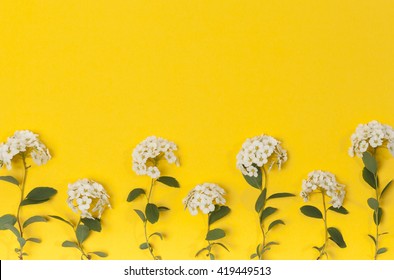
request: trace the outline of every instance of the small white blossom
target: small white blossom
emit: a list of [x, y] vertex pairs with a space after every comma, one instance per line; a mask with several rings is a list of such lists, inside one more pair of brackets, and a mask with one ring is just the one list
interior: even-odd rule
[[361, 157], [364, 152], [368, 151], [369, 148], [374, 149], [386, 145], [386, 146], [394, 157], [394, 147], [393, 149], [394, 141], [394, 131], [391, 126], [382, 124], [374, 120], [366, 124], [361, 124], [356, 128], [356, 132], [351, 136], [352, 146], [349, 150], [349, 154], [352, 158], [355, 155]]
[[14, 157], [18, 155], [23, 155], [25, 158], [30, 156], [37, 165], [42, 165], [46, 163], [51, 157], [49, 151], [43, 143], [38, 139], [38, 135], [28, 130], [22, 130], [20, 131], [16, 131], [13, 136], [9, 137], [5, 143], [0, 143], [0, 168], [4, 165], [9, 169], [11, 169], [11, 162]]
[[154, 136], [150, 136], [137, 145], [135, 149], [133, 150], [132, 155], [133, 170], [139, 175], [147, 175], [154, 179], [158, 178], [160, 175], [160, 171], [156, 165], [158, 160], [162, 159], [162, 155], [169, 163], [176, 163], [178, 166], [178, 160], [174, 153], [177, 149], [177, 146], [172, 142], [162, 138]]
[[261, 167], [268, 163], [269, 165], [269, 170], [276, 164], [280, 170], [282, 163], [287, 162], [287, 152], [281, 146], [279, 141], [272, 137], [267, 135], [262, 135], [247, 139], [243, 144], [241, 149], [236, 158], [237, 162], [236, 164], [238, 169], [245, 175], [253, 177], [258, 177], [258, 171], [257, 167]]
[[81, 218], [87, 218], [94, 219], [94, 213], [97, 212], [97, 218], [100, 218], [102, 214], [106, 207], [111, 207], [109, 201], [109, 197], [102, 185], [92, 180], [86, 179], [81, 179], [73, 183], [68, 185], [68, 197], [67, 202], [69, 206], [74, 212], [78, 212], [78, 209], [81, 213]]
[[308, 178], [302, 182], [302, 190], [300, 196], [304, 199], [305, 203], [309, 199], [309, 195], [316, 190], [322, 191], [328, 196], [332, 198], [330, 202], [335, 208], [339, 208], [342, 206], [345, 195], [344, 185], [340, 184], [336, 181], [335, 175], [329, 172], [325, 172], [320, 170], [316, 170], [308, 174]]
[[223, 205], [227, 201], [223, 197], [225, 191], [220, 187], [216, 184], [212, 183], [202, 183], [204, 184], [198, 185], [189, 192], [187, 196], [183, 199], [183, 203], [189, 210], [192, 215], [197, 215], [198, 211], [198, 207], [205, 215], [215, 210], [215, 205], [219, 205], [219, 204]]

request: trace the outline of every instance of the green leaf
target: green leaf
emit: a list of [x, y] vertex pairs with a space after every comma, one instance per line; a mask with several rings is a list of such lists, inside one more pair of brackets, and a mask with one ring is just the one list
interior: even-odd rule
[[0, 217], [0, 230], [6, 230], [10, 228], [6, 228], [5, 225], [11, 225], [13, 226], [16, 222], [17, 220], [15, 216], [10, 214], [7, 214]]
[[369, 206], [372, 210], [377, 211], [377, 210], [379, 207], [379, 202], [374, 198], [369, 198], [367, 201], [367, 202]]
[[94, 254], [102, 258], [104, 258], [108, 256], [108, 254], [104, 252], [98, 251], [93, 251], [95, 252], [90, 252], [88, 253]]
[[331, 239], [341, 248], [346, 248], [347, 246], [340, 231], [336, 228], [335, 227], [331, 227], [327, 229], [329, 234], [330, 234]]
[[393, 180], [391, 180], [384, 188], [381, 193], [380, 196], [381, 199], [383, 196], [383, 195], [391, 185]]
[[101, 232], [102, 226], [101, 228], [101, 223], [99, 219], [95, 219], [83, 218], [81, 220], [83, 224], [89, 228], [90, 230], [98, 232]]
[[211, 253], [209, 253], [210, 260], [215, 260], [215, 256]]
[[227, 234], [225, 234], [224, 230], [217, 228], [212, 230], [211, 230], [207, 233], [206, 238], [207, 241], [215, 240], [223, 238]]
[[218, 245], [222, 247], [229, 252], [230, 252], [228, 248], [223, 244], [218, 242], [213, 242], [215, 243], [211, 243], [211, 245]]
[[275, 226], [280, 224], [285, 225], [284, 221], [283, 221], [279, 219], [274, 221], [269, 225], [268, 230], [269, 232], [274, 226], [275, 228]]
[[89, 234], [89, 227], [88, 227], [85, 225], [78, 225], [77, 229], [76, 230], [76, 236], [79, 243], [81, 244], [85, 241]]
[[310, 205], [305, 205], [307, 206], [302, 206], [300, 209], [303, 214], [309, 217], [320, 219], [324, 218], [321, 212], [318, 208], [315, 207]]
[[158, 209], [160, 212], [165, 211], [171, 210], [168, 208], [163, 206], [159, 206]]
[[145, 190], [141, 188], [135, 188], [137, 189], [133, 189], [129, 194], [127, 198], [127, 201], [130, 202], [134, 200], [138, 197], [143, 194], [145, 194]]
[[368, 234], [369, 237], [371, 238], [375, 245], [376, 245], [376, 240], [372, 235]]
[[382, 254], [388, 251], [388, 249], [386, 248], [382, 248], [378, 249], [379, 250], [375, 253], [378, 254]]
[[62, 247], [70, 247], [79, 248], [78, 244], [74, 242], [70, 241], [65, 241], [62, 243]]
[[362, 159], [366, 168], [373, 174], [376, 175], [377, 169], [377, 163], [375, 158], [368, 152], [364, 152], [363, 155]]
[[230, 208], [226, 206], [216, 206], [214, 211], [209, 214], [209, 225], [213, 224], [216, 221], [224, 217], [230, 213]]
[[150, 239], [151, 237], [157, 235], [155, 236], [159, 236], [162, 241], [163, 239], [163, 237], [161, 233], [157, 232], [153, 233], [150, 235], [149, 236]]
[[255, 166], [257, 168], [257, 172], [258, 176], [257, 177], [245, 175], [243, 173], [243, 176], [247, 183], [251, 186], [258, 189], [262, 189], [262, 173], [261, 168], [256, 165], [252, 165]]
[[291, 193], [288, 193], [285, 192], [281, 193], [276, 193], [270, 196], [270, 198], [269, 196], [267, 200], [279, 198], [292, 197], [296, 196], [295, 195]]
[[11, 176], [0, 176], [0, 180], [13, 184], [19, 187], [19, 183], [17, 179]]
[[[382, 207], [381, 209], [379, 206], [378, 211], [375, 210], [373, 214], [373, 219], [375, 224], [378, 225], [380, 224], [382, 217], [383, 212]], [[376, 213], [377, 213], [377, 217], [376, 218]]]
[[24, 199], [20, 204], [20, 206], [24, 206], [28, 205], [39, 204], [43, 203], [49, 200], [49, 199], [42, 200], [38, 200]]
[[140, 244], [139, 248], [142, 250], [148, 249], [149, 247], [149, 243], [143, 242], [145, 243]]
[[260, 194], [255, 204], [255, 209], [257, 213], [260, 213], [261, 209], [263, 209], [265, 205], [266, 199], [267, 188], [264, 188]]
[[376, 183], [374, 174], [370, 172], [367, 168], [363, 168], [362, 176], [363, 176], [364, 181], [368, 183], [372, 188], [376, 189]]
[[49, 215], [49, 217], [59, 220], [69, 225], [73, 228], [74, 228], [74, 225], [70, 222], [66, 220], [61, 217], [53, 215]]
[[46, 218], [42, 216], [33, 216], [26, 220], [23, 224], [23, 228], [25, 228], [29, 225], [36, 222], [47, 222]]
[[146, 205], [145, 214], [146, 216], [148, 221], [152, 224], [156, 223], [158, 221], [159, 217], [159, 212], [158, 208], [155, 204], [149, 203]]
[[347, 209], [342, 206], [339, 208], [335, 208], [332, 206], [331, 206], [327, 209], [337, 213], [343, 214], [345, 215], [349, 213]]
[[18, 237], [17, 240], [20, 245], [21, 249], [22, 248], [25, 246], [26, 242], [26, 240], [22, 237]]
[[201, 253], [206, 250], [208, 251], [208, 248], [206, 247], [201, 249], [196, 253], [195, 257], [196, 257]]
[[324, 245], [320, 247], [316, 246], [314, 246], [311, 248], [318, 250], [320, 252], [324, 246]]
[[271, 215], [277, 211], [277, 208], [272, 207], [268, 207], [266, 208], [265, 208], [262, 212], [260, 216], [260, 222], [263, 222], [267, 217]]
[[265, 248], [273, 245], [280, 245], [278, 244], [280, 243], [276, 242], [271, 241], [273, 242], [268, 242], [265, 246]]
[[140, 210], [136, 209], [134, 209], [134, 210], [143, 222], [147, 221], [146, 220], [145, 214]]
[[259, 256], [255, 253], [253, 253], [250, 257], [250, 259], [254, 259], [255, 258]]
[[27, 241], [26, 242], [42, 243], [41, 242], [41, 240], [37, 238], [29, 238], [25, 240]]
[[380, 233], [379, 236], [388, 234], [390, 232], [382, 232], [384, 233]]
[[10, 224], [5, 224], [2, 226], [6, 229], [10, 230], [17, 238], [21, 237], [19, 232], [15, 227], [14, 225]]
[[47, 187], [38, 187], [29, 192], [30, 193], [26, 196], [26, 200], [27, 199], [35, 201], [40, 201], [47, 200], [51, 197], [57, 193], [57, 190], [53, 188]]
[[175, 178], [167, 176], [162, 176], [158, 178], [157, 181], [162, 183], [170, 187], [178, 188], [180, 187], [179, 183]]

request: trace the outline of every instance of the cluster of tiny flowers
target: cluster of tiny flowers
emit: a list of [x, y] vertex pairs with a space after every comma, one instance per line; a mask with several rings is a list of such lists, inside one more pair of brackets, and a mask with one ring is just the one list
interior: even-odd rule
[[36, 164], [39, 165], [45, 164], [51, 157], [50, 153], [44, 144], [38, 139], [38, 135], [28, 130], [23, 130], [19, 131], [16, 131], [13, 136], [9, 137], [5, 143], [0, 143], [0, 168], [4, 165], [9, 169], [11, 169], [11, 162], [14, 157], [19, 154], [24, 154], [25, 157], [31, 156], [31, 157]]
[[216, 184], [212, 183], [205, 183], [198, 185], [192, 189], [184, 199], [183, 203], [189, 210], [192, 215], [197, 215], [198, 211], [198, 207], [205, 215], [215, 210], [215, 204], [225, 204], [226, 200], [222, 197], [226, 192], [220, 187]]
[[281, 146], [279, 141], [272, 137], [267, 135], [262, 135], [247, 139], [243, 144], [241, 150], [237, 155], [237, 168], [245, 175], [252, 177], [258, 177], [258, 171], [257, 167], [261, 167], [269, 162], [269, 170], [274, 166], [272, 165], [277, 164], [279, 169], [280, 169], [283, 162], [287, 161], [287, 152]]
[[154, 136], [150, 136], [136, 146], [132, 153], [133, 165], [133, 170], [139, 175], [147, 175], [154, 179], [158, 178], [160, 175], [160, 171], [156, 165], [157, 161], [163, 156], [170, 163], [175, 163], [178, 165], [178, 160], [174, 153], [177, 149], [177, 146], [172, 142], [162, 138]]
[[109, 201], [109, 197], [102, 185], [92, 180], [86, 179], [81, 179], [73, 183], [68, 185], [68, 197], [67, 202], [69, 206], [74, 212], [78, 212], [78, 209], [81, 213], [81, 218], [87, 218], [94, 219], [93, 214], [95, 212], [97, 212], [97, 218], [100, 218], [102, 214], [106, 207], [111, 207]]
[[345, 195], [344, 185], [337, 183], [334, 173], [326, 172], [318, 170], [312, 172], [308, 174], [308, 178], [302, 182], [302, 190], [300, 194], [304, 201], [308, 201], [310, 195], [313, 191], [318, 190], [324, 191], [327, 196], [332, 197], [330, 202], [334, 208], [339, 208], [342, 206]]
[[394, 131], [391, 126], [382, 124], [376, 121], [372, 121], [367, 124], [361, 124], [356, 128], [356, 132], [351, 136], [352, 146], [349, 150], [349, 154], [352, 158], [356, 154], [357, 156], [362, 157], [362, 154], [367, 151], [369, 147], [376, 148], [383, 145], [387, 145], [387, 147], [394, 157]]

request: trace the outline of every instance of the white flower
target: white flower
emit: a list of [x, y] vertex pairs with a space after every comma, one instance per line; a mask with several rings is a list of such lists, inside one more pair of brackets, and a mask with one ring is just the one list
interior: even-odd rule
[[9, 169], [11, 169], [11, 162], [14, 157], [18, 155], [23, 155], [25, 158], [30, 156], [37, 165], [41, 165], [46, 163], [51, 157], [49, 151], [43, 143], [38, 139], [38, 135], [28, 130], [23, 130], [21, 131], [16, 131], [13, 136], [9, 137], [5, 143], [0, 143], [0, 168], [4, 165]]
[[386, 146], [394, 157], [394, 151], [393, 147], [394, 139], [394, 131], [391, 126], [382, 124], [376, 121], [372, 121], [367, 124], [361, 124], [356, 128], [356, 132], [351, 136], [352, 146], [349, 150], [349, 154], [352, 158], [355, 154], [361, 158], [363, 153], [369, 150], [369, 148], [373, 149], [377, 148], [381, 146]]
[[226, 200], [222, 197], [226, 192], [220, 187], [216, 184], [212, 183], [202, 183], [204, 184], [198, 185], [189, 192], [187, 196], [183, 199], [183, 203], [189, 210], [192, 215], [197, 215], [198, 211], [198, 207], [205, 215], [215, 210], [215, 205], [225, 204]]
[[102, 185], [92, 180], [86, 179], [81, 179], [73, 183], [68, 185], [68, 197], [67, 202], [69, 206], [74, 212], [78, 212], [78, 209], [81, 213], [81, 218], [87, 218], [94, 219], [94, 212], [97, 212], [97, 218], [100, 218], [102, 214], [106, 207], [111, 207], [109, 201], [109, 197]]
[[253, 177], [258, 177], [258, 171], [257, 167], [261, 167], [269, 162], [269, 170], [276, 164], [280, 170], [282, 164], [287, 160], [287, 152], [281, 146], [279, 141], [272, 137], [267, 135], [262, 135], [247, 139], [243, 144], [241, 149], [236, 158], [237, 162], [236, 164], [238, 169], [245, 175]]
[[337, 183], [335, 175], [329, 172], [325, 172], [320, 170], [316, 170], [308, 174], [308, 178], [302, 182], [302, 190], [300, 195], [304, 200], [305, 202], [308, 201], [310, 195], [313, 191], [318, 190], [324, 192], [328, 196], [332, 198], [330, 202], [335, 208], [339, 208], [342, 206], [345, 195], [344, 185]]
[[132, 155], [133, 170], [139, 175], [147, 175], [154, 179], [158, 178], [160, 175], [160, 171], [156, 165], [158, 160], [162, 159], [162, 155], [169, 163], [176, 163], [178, 166], [178, 160], [174, 153], [177, 149], [177, 146], [172, 142], [162, 138], [154, 136], [150, 136], [137, 145], [135, 149], [133, 150]]

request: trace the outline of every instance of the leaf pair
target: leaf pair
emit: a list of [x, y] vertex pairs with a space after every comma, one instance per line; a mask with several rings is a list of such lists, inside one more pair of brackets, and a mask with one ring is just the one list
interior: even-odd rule
[[340, 231], [337, 228], [333, 227], [329, 227], [327, 230], [330, 236], [330, 239], [335, 243], [341, 248], [346, 248], [347, 246]]
[[[312, 218], [323, 219], [323, 217], [322, 213], [318, 208], [311, 205], [305, 205], [300, 208], [301, 211], [304, 215]], [[328, 210], [345, 215], [349, 213], [347, 209], [346, 209], [342, 206], [339, 208], [335, 208], [332, 206], [328, 208]]]

